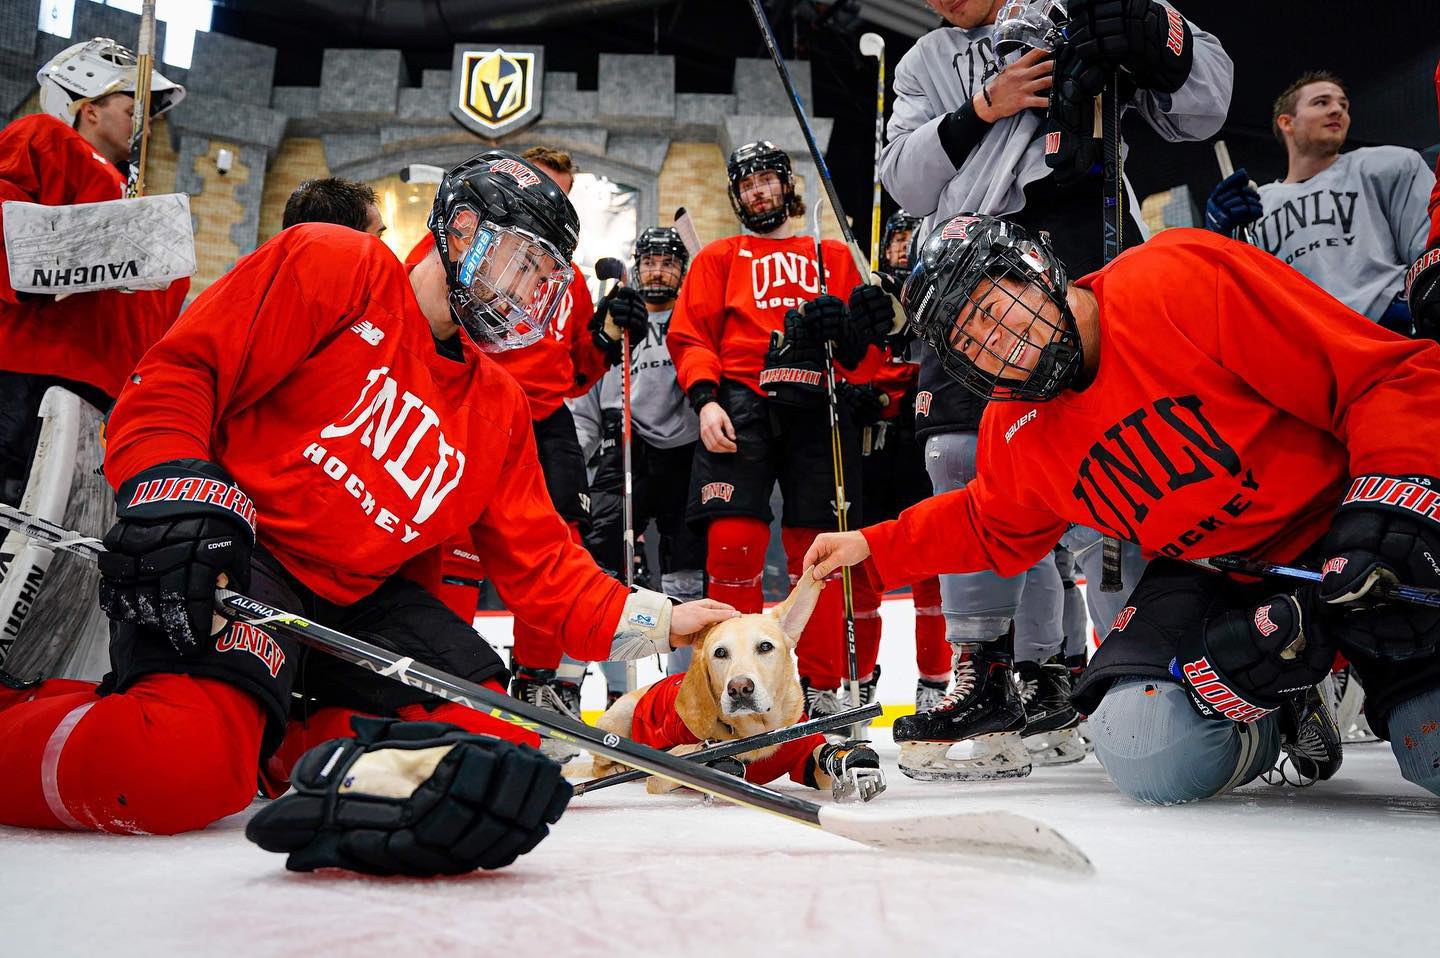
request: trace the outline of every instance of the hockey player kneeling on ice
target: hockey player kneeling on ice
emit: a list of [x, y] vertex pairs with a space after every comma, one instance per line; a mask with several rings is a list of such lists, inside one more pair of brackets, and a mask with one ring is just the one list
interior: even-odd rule
[[354, 737], [327, 741], [302, 756], [292, 775], [293, 791], [260, 811], [246, 826], [246, 837], [268, 851], [288, 853], [287, 868], [299, 872], [331, 867], [382, 875], [449, 875], [507, 866], [537, 845], [559, 819], [573, 793], [558, 764], [534, 750], [442, 723], [354, 718]]
[[491, 646], [434, 595], [445, 546], [467, 535], [506, 604], [536, 625], [554, 630], [578, 659], [639, 657], [665, 651], [734, 610], [710, 601], [673, 605], [664, 594], [628, 589], [603, 573], [576, 542], [550, 503], [534, 443], [529, 404], [517, 383], [485, 354], [542, 338], [569, 277], [579, 223], [572, 205], [550, 180], [514, 154], [490, 150], [454, 167], [441, 182], [429, 222], [437, 249], [407, 270], [378, 238], [334, 224], [302, 224], [281, 232], [208, 288], [143, 359], [110, 416], [105, 472], [117, 490], [118, 520], [105, 537], [100, 600], [111, 620], [110, 673], [100, 685], [58, 681], [0, 691], [0, 823], [33, 827], [171, 833], [200, 828], [251, 803], [258, 776], [272, 795], [282, 791], [296, 759], [315, 744], [346, 733], [355, 713], [449, 722], [472, 731], [538, 745], [532, 733], [300, 646], [289, 637], [241, 622], [212, 624], [214, 589], [220, 575], [261, 602], [297, 612], [498, 692], [509, 675]]
[[[1340, 765], [1340, 734], [1319, 685], [1341, 651], [1366, 684], [1368, 721], [1389, 742], [1405, 778], [1440, 795], [1440, 610], [1385, 600], [1387, 581], [1440, 588], [1440, 479], [1435, 478], [1440, 423], [1419, 410], [1440, 391], [1440, 347], [1380, 329], [1263, 251], [1200, 230], [1170, 229], [1071, 284], [1045, 241], [997, 217], [960, 215], [943, 222], [928, 238], [901, 297], [911, 323], [951, 376], [995, 402], [981, 422], [978, 481], [907, 509], [896, 521], [819, 537], [804, 559], [817, 576], [857, 563], [876, 587], [890, 588], [941, 571], [1020, 571], [1043, 555], [1071, 522], [1134, 541], [1152, 561], [1075, 690], [1073, 704], [1089, 717], [1096, 754], [1120, 791], [1147, 804], [1172, 804], [1219, 795], [1270, 770], [1283, 747], [1301, 774], [1326, 779]], [[976, 654], [971, 687], [961, 690], [950, 722], [924, 730], [935, 741], [958, 742], [990, 731], [1005, 696], [993, 657]], [[1238, 580], [1190, 561], [1234, 553], [1268, 561], [1313, 563], [1324, 577], [1306, 586]]]
[[[598, 727], [647, 745], [685, 755], [708, 742], [736, 740], [793, 725], [805, 719], [805, 697], [797, 676], [794, 652], [802, 631], [814, 611], [824, 584], [805, 572], [786, 600], [768, 612], [742, 615], [709, 628], [694, 644], [689, 670], [620, 697], [597, 722]], [[818, 733], [739, 755], [746, 779], [763, 785], [788, 771], [792, 780], [819, 789], [829, 788], [837, 801], [870, 800], [886, 788], [878, 757], [866, 742], [828, 743], [824, 735]], [[670, 791], [678, 786], [652, 776], [646, 786], [652, 794]], [[614, 763], [596, 759], [595, 774], [612, 772]]]

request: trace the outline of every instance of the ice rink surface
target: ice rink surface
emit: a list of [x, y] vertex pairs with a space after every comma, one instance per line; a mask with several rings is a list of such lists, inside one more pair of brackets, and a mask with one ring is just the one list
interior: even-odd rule
[[896, 772], [888, 731], [876, 730], [890, 785], [873, 805], [888, 811], [1010, 810], [1049, 822], [1089, 854], [1096, 872], [1086, 878], [1027, 865], [885, 854], [791, 823], [733, 806], [708, 806], [692, 793], [649, 797], [637, 783], [575, 799], [550, 838], [507, 870], [447, 880], [374, 879], [337, 873], [302, 875], [285, 872], [282, 857], [262, 852], [243, 839], [244, 812], [197, 834], [168, 838], [28, 832], [0, 827], [0, 956], [398, 956], [743, 956], [1108, 955], [1433, 956], [1440, 953], [1440, 799], [1402, 780], [1384, 743], [1351, 746], [1338, 779], [1303, 790], [1256, 783], [1219, 800], [1172, 808], [1140, 807], [1112, 791], [1094, 757], [1068, 768], [1040, 769], [1023, 781], [963, 785], [913, 782]]

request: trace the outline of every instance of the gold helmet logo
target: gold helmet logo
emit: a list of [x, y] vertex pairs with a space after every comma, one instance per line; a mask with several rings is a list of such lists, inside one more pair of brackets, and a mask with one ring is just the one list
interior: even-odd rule
[[482, 135], [493, 137], [538, 118], [537, 74], [538, 70], [537, 55], [531, 52], [508, 52], [499, 48], [486, 51], [462, 51], [458, 57], [459, 88], [457, 116]]

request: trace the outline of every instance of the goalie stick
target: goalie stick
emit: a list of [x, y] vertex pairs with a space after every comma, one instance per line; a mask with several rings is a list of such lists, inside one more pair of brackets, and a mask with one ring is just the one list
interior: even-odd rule
[[[878, 702], [867, 706], [843, 711], [767, 732], [711, 746], [682, 756], [689, 762], [705, 762], [783, 743], [804, 737], [813, 733], [821, 733], [852, 724], [857, 724], [880, 716], [884, 710]], [[632, 770], [598, 778], [574, 785], [574, 795], [580, 795], [648, 777], [645, 773]]]
[[[216, 588], [216, 612], [255, 626], [280, 630], [305, 645], [392, 680], [549, 737], [582, 746], [593, 753], [672, 782], [872, 847], [903, 852], [1010, 858], [1087, 872], [1094, 870], [1085, 854], [1052, 828], [1040, 822], [1006, 812], [947, 813], [926, 816], [888, 815], [818, 804], [752, 784], [744, 780], [631, 741], [467, 681], [287, 611], [277, 609], [224, 588]], [[93, 558], [104, 550], [100, 543], [0, 503], [0, 526], [65, 550]]]

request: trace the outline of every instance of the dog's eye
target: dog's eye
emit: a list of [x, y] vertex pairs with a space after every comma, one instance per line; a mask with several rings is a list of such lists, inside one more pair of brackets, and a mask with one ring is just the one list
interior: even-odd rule
[[770, 641], [762, 641], [756, 646], [756, 651], [761, 654], [773, 651], [775, 647]]
[[720, 659], [728, 658], [728, 649], [724, 647], [717, 647], [713, 652], [713, 657]]

